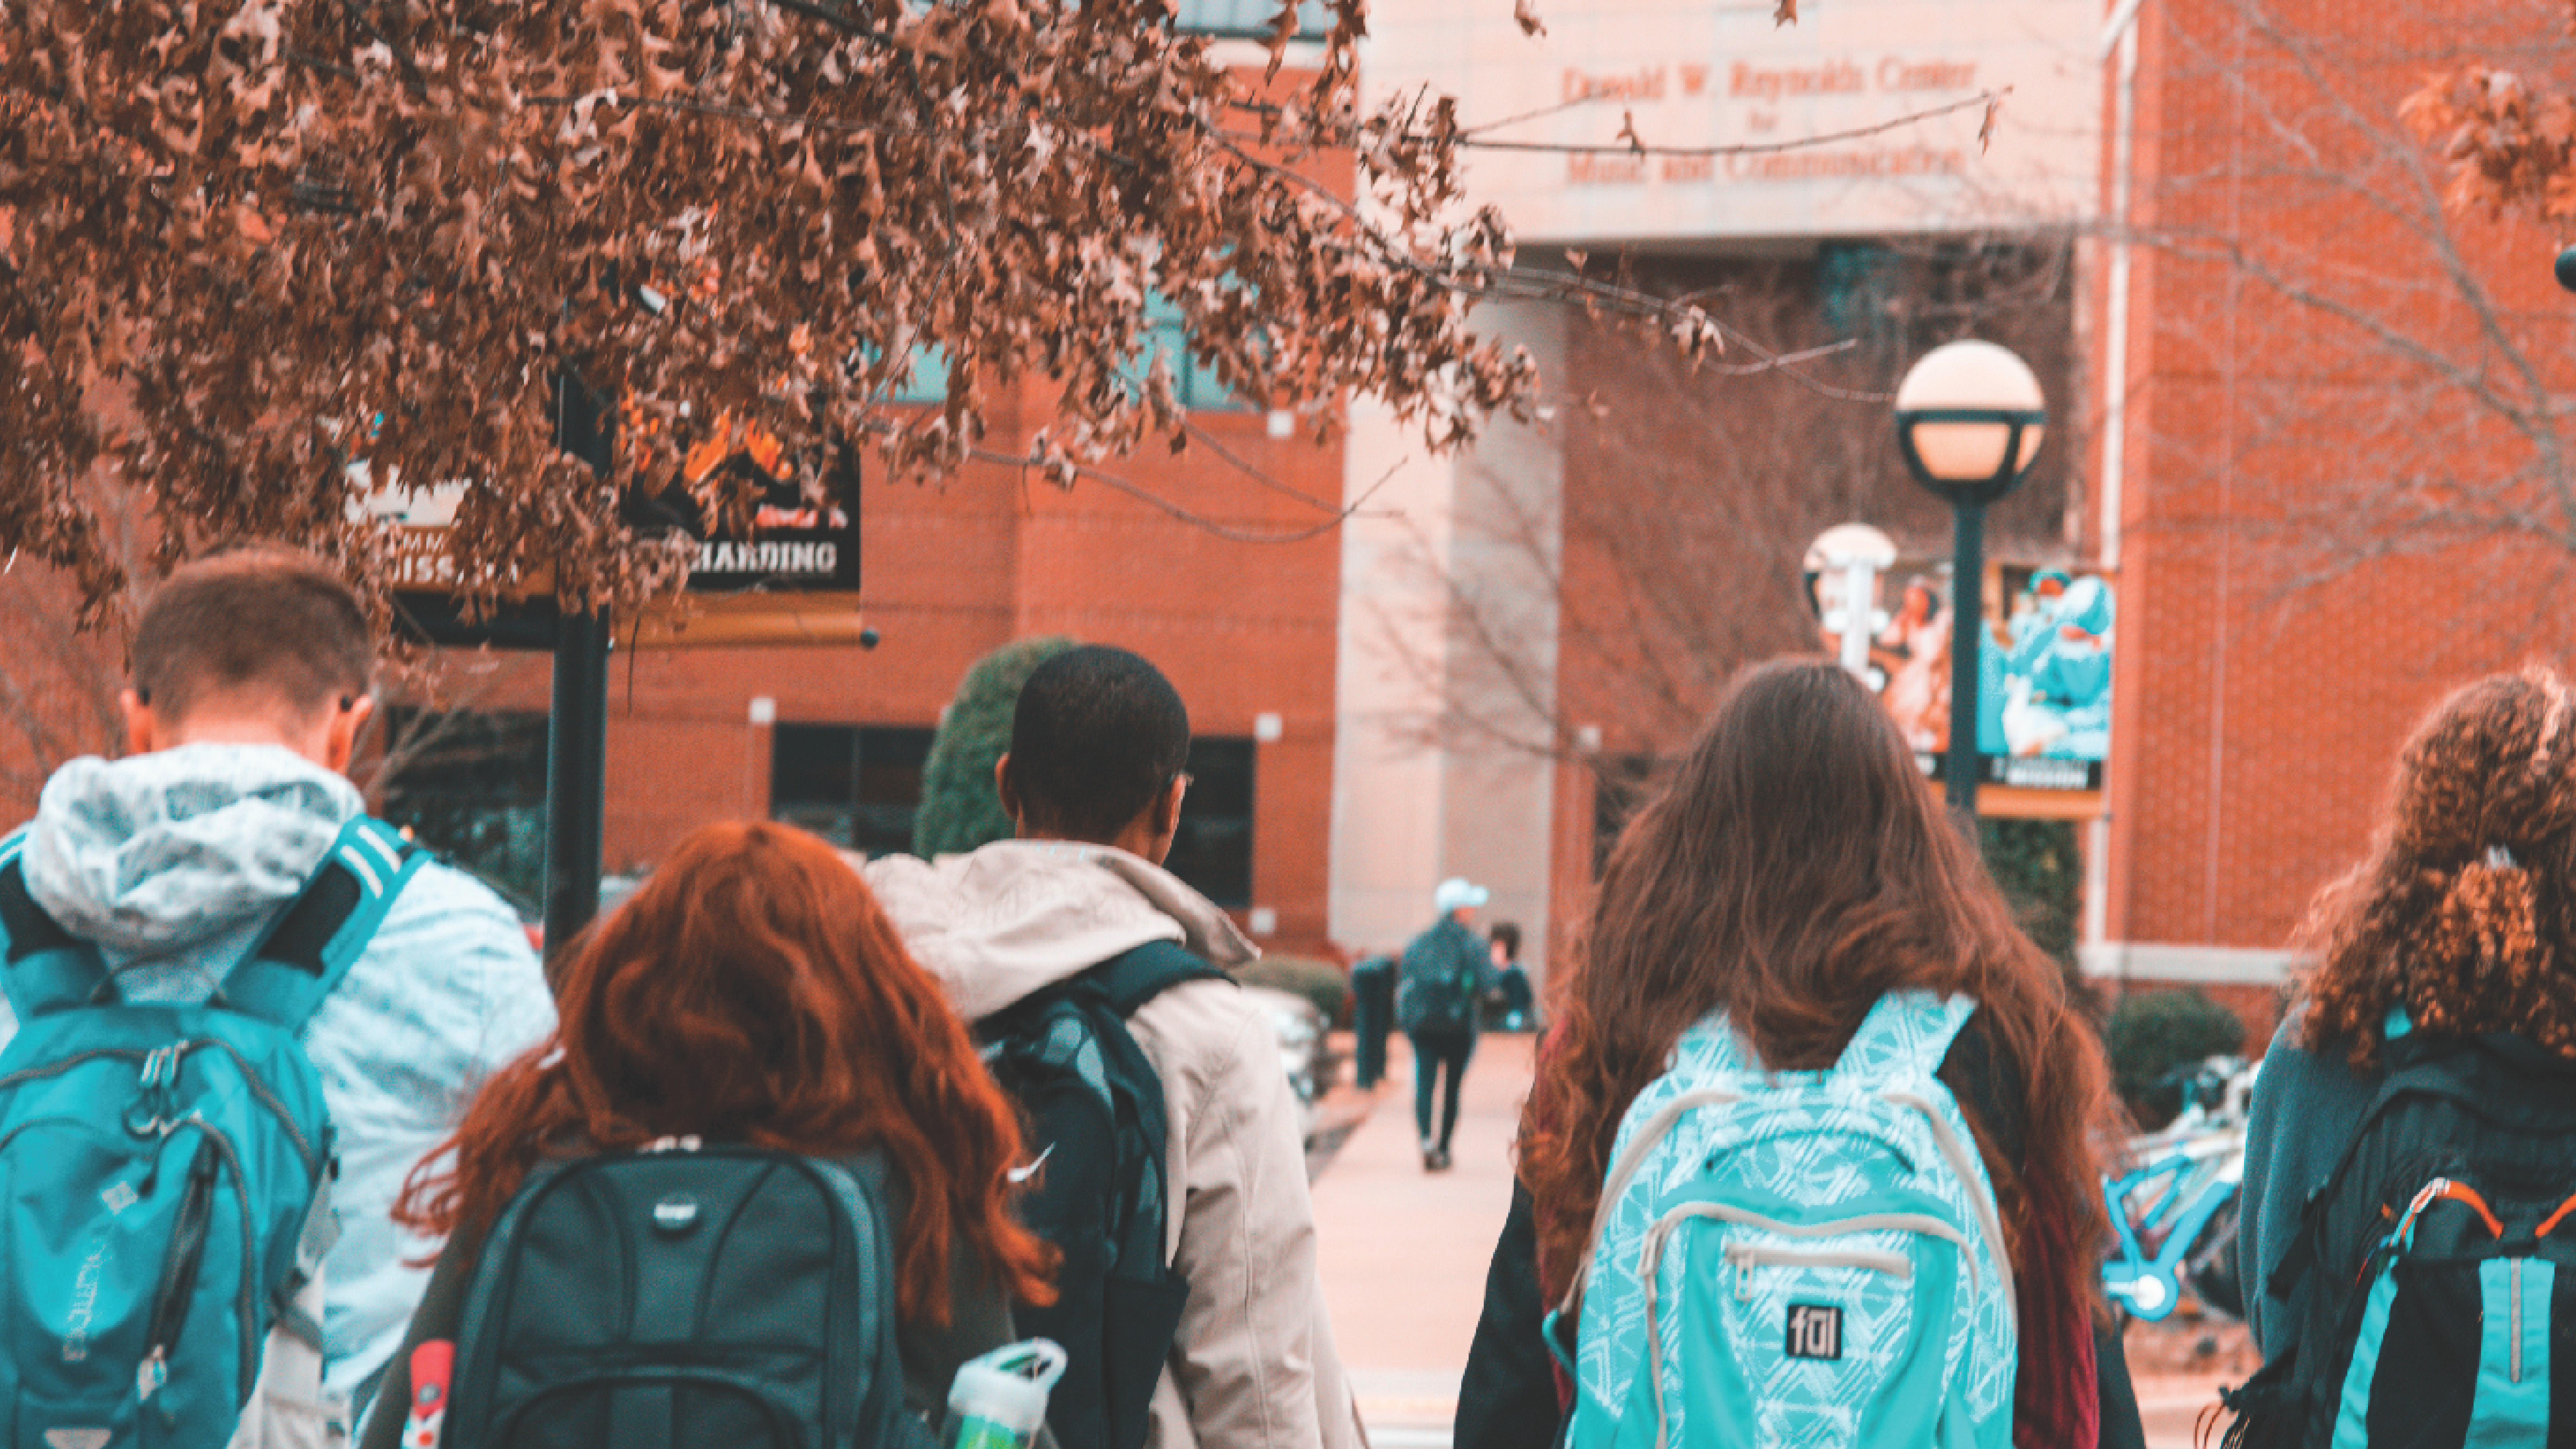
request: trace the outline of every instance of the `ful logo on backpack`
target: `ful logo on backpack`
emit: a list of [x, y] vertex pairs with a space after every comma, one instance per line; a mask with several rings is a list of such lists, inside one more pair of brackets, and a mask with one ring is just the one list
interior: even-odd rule
[[1703, 1022], [1682, 1037], [1668, 1071], [1643, 1090], [1623, 1118], [1588, 1257], [1560, 1314], [1579, 1312], [1578, 1399], [1568, 1441], [1576, 1448], [1876, 1449], [1880, 1446], [2006, 1449], [2017, 1350], [2011, 1277], [1991, 1185], [1955, 1101], [1934, 1075], [1974, 1002], [1895, 992], [1877, 1002], [1835, 1066], [1823, 1072], [1765, 1072], [1722, 1018]]
[[0, 844], [0, 981], [19, 1024], [0, 1061], [0, 1402], [14, 1406], [14, 1443], [69, 1449], [224, 1445], [252, 1402], [273, 1328], [302, 1338], [317, 1364], [321, 1330], [311, 1316], [314, 1281], [330, 1242], [331, 1131], [319, 1079], [296, 1034], [355, 961], [421, 858], [382, 823], [361, 819], [345, 827], [297, 901], [203, 1006], [124, 1004], [97, 950], [65, 932], [27, 894], [18, 835]]

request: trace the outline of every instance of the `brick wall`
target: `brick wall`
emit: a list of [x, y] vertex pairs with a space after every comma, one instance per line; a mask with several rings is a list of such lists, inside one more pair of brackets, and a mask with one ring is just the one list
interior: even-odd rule
[[2543, 4], [2421, 7], [2319, 0], [2266, 5], [2267, 26], [2251, 25], [2234, 0], [2155, 1], [2143, 10], [2137, 132], [2139, 229], [2127, 370], [2132, 391], [2122, 530], [2107, 925], [2112, 940], [2280, 948], [2316, 890], [2363, 852], [2399, 740], [2447, 689], [2485, 672], [2564, 654], [2568, 542], [2493, 521], [2518, 511], [2543, 521], [2548, 491], [2509, 480], [2544, 463], [2556, 431], [2543, 398], [2570, 383], [2576, 308], [2547, 278], [2555, 240], [2530, 227], [2442, 213], [2432, 163], [2396, 121], [2402, 99], [2446, 59], [2474, 53], [2549, 74], [2564, 15]]

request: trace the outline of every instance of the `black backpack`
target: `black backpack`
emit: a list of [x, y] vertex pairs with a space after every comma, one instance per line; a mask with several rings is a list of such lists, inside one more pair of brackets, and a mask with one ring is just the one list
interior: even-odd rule
[[1445, 923], [1421, 934], [1408, 945], [1399, 964], [1395, 1012], [1401, 1030], [1458, 1031], [1472, 1029], [1476, 1023], [1483, 976], [1478, 961], [1462, 958]]
[[2444, 1038], [2414, 1031], [2387, 1043], [2387, 1076], [2338, 1166], [2305, 1206], [2300, 1229], [2269, 1282], [2274, 1296], [2286, 1299], [2305, 1277], [2308, 1293], [2300, 1338], [2245, 1385], [2223, 1396], [2237, 1415], [2224, 1441], [2247, 1449], [2576, 1443], [2576, 1064], [2512, 1037]]
[[443, 1443], [451, 1449], [694, 1449], [935, 1449], [928, 1426], [907, 1408], [897, 1337], [895, 1223], [882, 1163], [872, 1154], [837, 1162], [685, 1139], [671, 1147], [553, 1162], [534, 1170], [485, 1238], [466, 1304]]
[[986, 1065], [1020, 1107], [1029, 1150], [1038, 1169], [1033, 1190], [1022, 1201], [1022, 1219], [1061, 1252], [1054, 1305], [1013, 1305], [1019, 1331], [1055, 1340], [1067, 1351], [1067, 1367], [1049, 1399], [1048, 1422], [1061, 1449], [1141, 1449], [1148, 1427], [1148, 1407], [1179, 1325], [1189, 1286], [1165, 1259], [1171, 1186], [1167, 1181], [1168, 1120], [1160, 1079], [1125, 1024], [1130, 1014], [1165, 990], [1187, 981], [1229, 977], [1173, 942], [1153, 942], [1122, 954], [988, 1016], [976, 1025]]

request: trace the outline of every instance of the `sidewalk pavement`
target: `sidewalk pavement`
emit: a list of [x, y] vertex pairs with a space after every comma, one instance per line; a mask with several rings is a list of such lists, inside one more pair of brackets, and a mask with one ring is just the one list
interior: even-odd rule
[[1481, 1307], [1486, 1271], [1509, 1204], [1512, 1168], [1510, 1150], [1531, 1078], [1533, 1040], [1526, 1035], [1483, 1036], [1466, 1076], [1460, 1120], [1452, 1144], [1454, 1168], [1438, 1174], [1424, 1172], [1412, 1117], [1412, 1054], [1401, 1035], [1390, 1042], [1388, 1077], [1375, 1089], [1374, 1106], [1314, 1184], [1322, 1279], [1338, 1342], [1375, 1449], [1448, 1449], [1459, 1383]]

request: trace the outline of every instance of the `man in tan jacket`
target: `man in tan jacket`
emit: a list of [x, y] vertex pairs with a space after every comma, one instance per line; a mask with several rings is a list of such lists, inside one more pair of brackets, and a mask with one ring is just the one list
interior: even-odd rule
[[[1235, 967], [1258, 954], [1219, 908], [1161, 867], [1180, 821], [1189, 737], [1186, 707], [1152, 663], [1121, 649], [1085, 645], [1047, 661], [1024, 686], [996, 783], [1020, 837], [932, 863], [897, 856], [868, 864], [864, 873], [918, 958], [945, 983], [960, 1014], [974, 1022], [1147, 942], [1172, 941], [1218, 966]], [[1169, 1258], [1189, 1285], [1188, 1300], [1149, 1409], [1148, 1449], [1366, 1449], [1322, 1299], [1298, 1113], [1267, 1018], [1228, 980], [1193, 980], [1170, 988], [1140, 1006], [1127, 1024], [1161, 1082], [1168, 1122], [1168, 1181], [1177, 1185], [1167, 1230]]]

